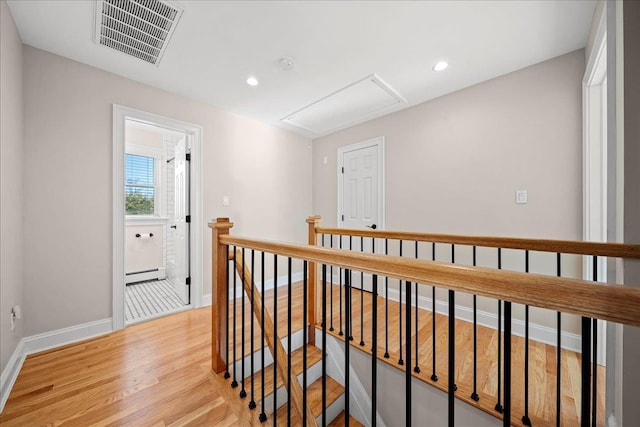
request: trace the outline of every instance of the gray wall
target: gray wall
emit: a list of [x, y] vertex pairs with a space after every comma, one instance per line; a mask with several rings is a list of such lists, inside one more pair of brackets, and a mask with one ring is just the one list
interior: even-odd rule
[[[313, 147], [313, 212], [322, 216], [325, 224], [335, 226], [337, 214], [337, 147], [385, 136], [386, 164], [386, 228], [390, 230], [408, 230], [444, 233], [580, 240], [582, 236], [582, 82], [585, 66], [584, 50], [579, 50], [494, 79], [393, 114], [314, 140]], [[555, 258], [552, 254], [531, 260], [532, 271], [547, 274], [555, 274]], [[572, 277], [581, 277], [581, 260], [577, 257], [564, 257], [562, 274]], [[524, 261], [521, 252], [505, 251], [504, 269], [524, 269]], [[555, 316], [537, 309], [532, 312], [532, 322], [555, 328]], [[579, 332], [579, 321], [567, 315], [562, 327], [573, 333]], [[528, 189], [529, 204], [515, 204], [516, 189]], [[480, 298], [479, 310], [495, 312], [495, 303]], [[470, 305], [469, 296], [457, 300], [457, 304]], [[514, 310], [515, 318], [523, 318], [522, 306]], [[448, 251], [443, 251], [441, 260], [448, 261]], [[494, 260], [481, 265], [497, 267]]]
[[[640, 3], [628, 1], [623, 3], [624, 85], [624, 229], [624, 243], [640, 244], [640, 173], [640, 11]], [[640, 408], [638, 394], [638, 385], [640, 381], [640, 329], [632, 327], [624, 327], [623, 338], [623, 426], [640, 425]], [[625, 260], [624, 265], [624, 284], [629, 285], [640, 286], [640, 260]]]
[[10, 331], [10, 310], [15, 304], [23, 305], [23, 144], [24, 140], [23, 101], [23, 49], [21, 40], [12, 17], [5, 1], [0, 1], [0, 94], [0, 169], [0, 344], [0, 372], [2, 372], [23, 335], [22, 321], [18, 321], [15, 331]]
[[[325, 224], [334, 225], [336, 220], [336, 151], [338, 147], [380, 136], [386, 137], [386, 229], [422, 230], [435, 232], [577, 239], [581, 237], [582, 178], [581, 173], [581, 82], [584, 71], [584, 51], [580, 50], [471, 87], [394, 114], [315, 140], [313, 146], [313, 212], [323, 216]], [[515, 189], [528, 189], [529, 204], [515, 205]], [[323, 164], [325, 155], [329, 162]]]
[[[306, 238], [305, 219], [311, 210], [311, 143], [308, 139], [178, 96], [25, 45], [24, 51], [25, 121], [28, 125], [25, 131], [25, 335], [32, 335], [110, 317], [112, 309], [112, 104], [119, 104], [203, 126], [203, 212], [206, 221], [218, 216], [228, 216], [237, 224], [232, 233], [304, 243]], [[204, 249], [204, 294], [210, 293], [211, 257], [211, 234], [205, 224]], [[223, 208], [221, 198], [230, 195], [231, 205]]]

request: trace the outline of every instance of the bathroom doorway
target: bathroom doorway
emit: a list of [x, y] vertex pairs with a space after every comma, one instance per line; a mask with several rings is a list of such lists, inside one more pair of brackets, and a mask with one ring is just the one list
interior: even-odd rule
[[125, 122], [125, 178], [124, 182], [125, 206], [125, 324], [131, 324], [180, 311], [190, 304], [189, 247], [189, 181], [190, 139], [188, 134], [127, 118]]
[[119, 106], [114, 106], [114, 280], [113, 319], [115, 329], [202, 305], [201, 266], [202, 253], [201, 230], [192, 221], [200, 218], [199, 162], [195, 161], [199, 152], [201, 131], [199, 127]]

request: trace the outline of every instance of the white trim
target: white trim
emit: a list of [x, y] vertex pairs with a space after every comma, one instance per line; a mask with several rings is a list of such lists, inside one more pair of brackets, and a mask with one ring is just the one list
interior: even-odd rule
[[27, 356], [36, 353], [104, 335], [112, 332], [112, 319], [108, 318], [56, 330], [28, 337], [23, 338], [14, 351], [0, 377], [0, 413], [2, 411], [17, 377]]
[[[554, 346], [556, 345], [556, 329], [530, 322], [529, 325], [529, 338], [532, 340]], [[562, 331], [561, 340], [562, 348], [577, 352], [581, 352], [581, 336], [567, 331]], [[496, 314], [484, 311], [477, 310], [477, 324], [490, 329], [497, 329], [498, 318]], [[456, 305], [455, 310], [455, 318], [473, 323], [473, 312], [472, 308], [461, 305]], [[523, 338], [525, 329], [525, 322], [518, 319], [512, 319], [512, 334]], [[425, 310], [432, 311], [432, 298], [420, 295], [418, 298], [418, 306]], [[436, 312], [448, 316], [448, 302], [436, 299]], [[399, 293], [397, 289], [389, 288], [389, 299], [397, 302], [399, 298]], [[412, 292], [411, 302], [415, 302], [415, 292]], [[384, 292], [384, 286], [380, 292]]]
[[[608, 234], [607, 202], [609, 198], [607, 193], [608, 183], [607, 111], [607, 12], [605, 8], [600, 16], [597, 26], [592, 48], [586, 66], [582, 83], [583, 103], [583, 240], [588, 241], [606, 242]], [[583, 257], [583, 279], [607, 282], [607, 257], [598, 257], [598, 278], [593, 278], [593, 257]], [[597, 358], [599, 363], [606, 364], [606, 322], [600, 321], [598, 325], [598, 333], [600, 338], [597, 351]]]
[[113, 332], [111, 318], [107, 318], [73, 326], [39, 334], [24, 338], [25, 352], [28, 355], [74, 343]]
[[190, 207], [191, 223], [190, 256], [190, 271], [192, 290], [192, 300], [190, 305], [195, 308], [203, 307], [203, 237], [202, 192], [202, 148], [203, 130], [200, 126], [115, 104], [113, 104], [113, 197], [112, 202], [113, 230], [112, 247], [113, 265], [113, 289], [112, 310], [113, 330], [121, 329], [125, 326], [124, 303], [124, 185], [125, 119], [149, 124], [184, 133], [192, 137], [191, 151], [191, 176], [190, 180], [191, 188]]
[[[349, 403], [353, 403], [351, 415], [365, 425], [371, 425], [371, 398], [368, 392], [361, 382], [359, 376], [350, 365], [349, 374], [351, 399]], [[344, 366], [344, 346], [341, 341], [330, 335], [327, 335], [327, 347], [326, 352], [327, 356], [327, 374], [332, 378], [344, 386], [345, 375]], [[322, 349], [322, 331], [316, 328], [316, 345]], [[384, 421], [377, 413], [377, 426], [386, 427]], [[334, 420], [328, 413], [327, 420]], [[336, 356], [338, 354], [342, 357], [339, 362]]]
[[23, 338], [18, 344], [5, 367], [0, 376], [0, 414], [2, 412], [17, 378], [26, 357], [24, 342]]
[[204, 294], [202, 298], [202, 303], [201, 307], [207, 307], [212, 305], [212, 294], [210, 293], [206, 294]]
[[340, 147], [337, 150], [337, 198], [337, 223], [339, 228], [343, 228], [343, 222], [341, 218], [343, 210], [343, 180], [344, 176], [341, 171], [344, 166], [343, 161], [344, 154], [348, 152], [360, 149], [372, 147], [377, 147], [378, 167], [378, 220], [379, 224], [376, 224], [379, 230], [384, 230], [386, 222], [385, 219], [385, 205], [386, 201], [385, 192], [385, 137], [381, 136], [358, 143]]

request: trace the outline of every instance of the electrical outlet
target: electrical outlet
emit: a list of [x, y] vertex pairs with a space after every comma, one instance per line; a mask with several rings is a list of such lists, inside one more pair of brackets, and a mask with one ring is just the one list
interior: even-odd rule
[[516, 203], [519, 204], [526, 204], [528, 201], [527, 190], [516, 190]]
[[11, 331], [15, 331], [15, 326], [16, 320], [20, 319], [22, 318], [21, 307], [18, 305], [11, 307], [10, 318], [10, 327]]

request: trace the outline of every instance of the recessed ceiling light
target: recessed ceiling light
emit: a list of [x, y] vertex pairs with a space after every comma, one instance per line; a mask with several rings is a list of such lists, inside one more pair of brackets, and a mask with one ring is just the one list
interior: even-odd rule
[[448, 67], [448, 63], [444, 61], [440, 61], [433, 66], [433, 70], [436, 71], [440, 71], [444, 70]]
[[259, 82], [258, 81], [256, 77], [251, 76], [247, 78], [246, 83], [251, 86], [257, 86]]

